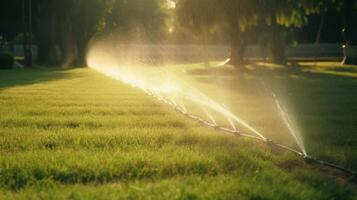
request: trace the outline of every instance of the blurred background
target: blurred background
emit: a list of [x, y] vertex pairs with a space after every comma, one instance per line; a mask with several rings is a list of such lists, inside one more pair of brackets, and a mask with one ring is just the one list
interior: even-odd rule
[[[165, 56], [171, 60], [200, 60], [216, 58], [230, 58], [230, 62], [238, 64], [251, 60], [262, 60], [282, 64], [288, 61], [305, 60], [333, 60], [345, 63], [356, 63], [357, 13], [357, 0], [316, 0], [312, 1], [302, 0], [296, 1], [288, 0], [138, 0], [2, 0], [0, 4], [0, 46], [2, 54], [13, 55], [18, 67], [37, 65], [54, 66], [86, 66], [86, 53], [91, 42], [95, 38], [108, 37], [115, 37], [118, 44], [165, 45]], [[151, 56], [155, 57], [152, 52], [158, 51], [150, 51]], [[153, 48], [160, 49], [159, 45]]]

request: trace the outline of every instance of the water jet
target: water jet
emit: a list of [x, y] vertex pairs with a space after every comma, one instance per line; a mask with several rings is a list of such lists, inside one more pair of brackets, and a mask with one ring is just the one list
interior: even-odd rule
[[[283, 106], [274, 92], [270, 90], [276, 106], [282, 118], [283, 122], [287, 127], [289, 133], [297, 144], [298, 149], [293, 148], [276, 142], [266, 137], [259, 131], [242, 119], [198, 89], [186, 83], [173, 74], [159, 68], [133, 65], [123, 65], [115, 59], [115, 55], [111, 56], [114, 58], [105, 61], [100, 55], [106, 54], [108, 58], [108, 52], [100, 47], [92, 47], [88, 55], [88, 63], [91, 68], [110, 77], [128, 84], [141, 90], [160, 101], [170, 106], [180, 113], [187, 117], [215, 130], [236, 136], [241, 136], [259, 140], [271, 146], [277, 147], [296, 154], [302, 158], [307, 163], [321, 165], [342, 171], [356, 177], [356, 173], [352, 171], [331, 163], [320, 161], [309, 156], [306, 151], [298, 130], [294, 122], [288, 114], [284, 106]], [[231, 128], [227, 128], [226, 126], [219, 123], [213, 116], [220, 115], [227, 120]], [[189, 104], [194, 105], [196, 109], [201, 110], [201, 114], [207, 117], [207, 120], [196, 114], [190, 110]], [[249, 133], [238, 130], [236, 125], [243, 127], [249, 131]], [[213, 112], [217, 115], [212, 115]]]

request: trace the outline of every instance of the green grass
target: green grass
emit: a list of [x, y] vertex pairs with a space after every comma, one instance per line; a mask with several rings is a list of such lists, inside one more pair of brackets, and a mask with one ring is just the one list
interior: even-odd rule
[[[0, 199], [356, 199], [356, 186], [342, 177], [315, 166], [309, 166], [291, 153], [274, 149], [253, 140], [218, 133], [184, 117], [141, 91], [108, 78], [89, 69], [73, 69], [68, 70], [42, 69], [0, 71]], [[197, 87], [208, 89], [214, 86], [201, 81], [203, 75], [194, 75], [192, 79], [197, 79]], [[352, 91], [356, 86], [354, 80], [341, 78], [340, 83], [346, 84]], [[315, 134], [326, 134], [323, 140], [334, 141], [335, 135], [323, 132]], [[356, 163], [356, 157], [352, 155], [355, 149], [345, 159]], [[332, 157], [339, 161], [340, 152], [345, 152], [342, 147]], [[355, 140], [349, 143], [351, 148], [356, 147]], [[342, 88], [335, 86], [333, 91], [338, 92]], [[319, 142], [318, 137], [312, 137], [311, 141]], [[357, 138], [347, 131], [350, 138]], [[315, 88], [325, 94], [323, 88]], [[332, 83], [326, 85], [332, 87]], [[231, 90], [227, 85], [227, 91]], [[334, 149], [338, 150], [337, 144]]]

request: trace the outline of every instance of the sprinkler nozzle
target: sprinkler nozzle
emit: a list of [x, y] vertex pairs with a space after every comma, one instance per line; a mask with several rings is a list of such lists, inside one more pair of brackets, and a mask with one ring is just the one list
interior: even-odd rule
[[273, 140], [267, 138], [265, 139], [265, 143], [267, 143], [269, 145], [275, 145], [275, 142], [274, 144]]
[[308, 155], [303, 155], [302, 157], [305, 162], [309, 164], [320, 164], [321, 162]]

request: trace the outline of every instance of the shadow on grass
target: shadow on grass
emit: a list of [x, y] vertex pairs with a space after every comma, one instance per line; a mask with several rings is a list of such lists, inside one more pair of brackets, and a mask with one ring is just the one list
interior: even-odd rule
[[[188, 73], [192, 75], [205, 76], [213, 75], [218, 76], [238, 76], [244, 73], [252, 74], [263, 73], [267, 73], [271, 72], [276, 74], [289, 75], [296, 75], [305, 78], [326, 78], [321, 75], [333, 76], [337, 76], [351, 78], [357, 78], [357, 66], [349, 65], [344, 66], [338, 63], [331, 63], [323, 64], [325, 63], [315, 65], [314, 63], [309, 63], [312, 65], [299, 65], [299, 63], [292, 63], [287, 66], [282, 66], [271, 64], [264, 64], [262, 63], [258, 64], [254, 63], [252, 64], [248, 64], [244, 66], [236, 67], [230, 65], [226, 66], [209, 67], [192, 69]], [[328, 78], [332, 77], [327, 77]]]
[[66, 78], [66, 79], [71, 78], [76, 78], [69, 72], [74, 69], [61, 69], [59, 68], [55, 69], [51, 69], [47, 68], [49, 69], [22, 69], [4, 70], [0, 70], [0, 91], [4, 89], [19, 86], [29, 85], [38, 83], [43, 82], [53, 81]]
[[339, 67], [335, 67], [331, 69], [329, 69], [337, 72], [352, 72], [357, 74], [357, 68], [351, 67], [341, 67], [343, 68]]

